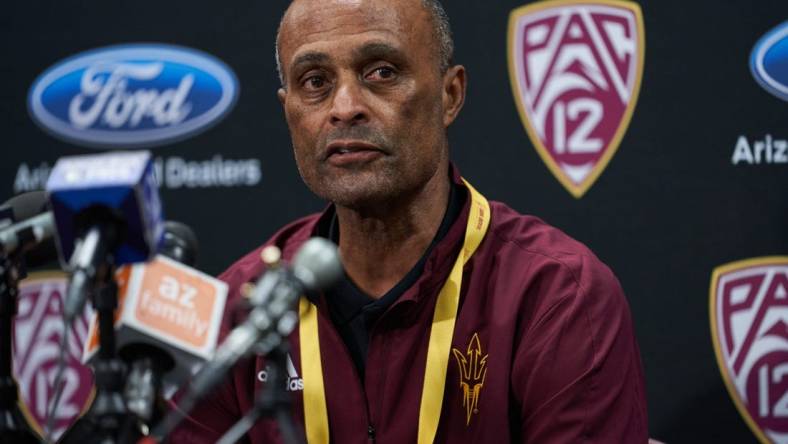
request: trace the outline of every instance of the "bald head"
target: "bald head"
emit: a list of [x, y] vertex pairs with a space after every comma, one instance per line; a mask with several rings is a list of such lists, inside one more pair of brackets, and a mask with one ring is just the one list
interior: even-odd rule
[[[432, 33], [433, 44], [432, 45], [436, 52], [436, 59], [440, 73], [445, 73], [452, 63], [454, 49], [454, 45], [448, 16], [445, 11], [439, 0], [387, 0], [391, 2], [395, 1], [419, 3], [428, 15]], [[289, 13], [295, 4], [304, 2], [306, 0], [293, 0], [281, 19], [277, 33], [275, 50], [275, 54], [277, 70], [281, 84], [286, 87], [286, 80], [282, 69], [281, 50], [281, 38], [284, 25]], [[358, 4], [362, 3], [366, 0], [330, 0], [337, 3]], [[328, 0], [320, 0], [320, 4], [328, 3]]]

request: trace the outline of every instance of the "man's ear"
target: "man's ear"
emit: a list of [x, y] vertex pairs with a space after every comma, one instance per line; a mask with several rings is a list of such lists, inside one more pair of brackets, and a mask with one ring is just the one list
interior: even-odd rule
[[443, 122], [445, 127], [449, 127], [456, 118], [463, 106], [465, 98], [467, 85], [466, 71], [463, 65], [456, 65], [449, 68], [443, 76]]
[[287, 92], [287, 90], [283, 87], [282, 87], [278, 89], [277, 94], [279, 100], [282, 105], [284, 105], [286, 100]]

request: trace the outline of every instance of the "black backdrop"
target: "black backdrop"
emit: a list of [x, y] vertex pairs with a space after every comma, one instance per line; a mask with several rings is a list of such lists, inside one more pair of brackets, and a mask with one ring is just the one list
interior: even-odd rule
[[[738, 137], [745, 136], [750, 143], [765, 137], [788, 138], [788, 104], [764, 91], [752, 77], [747, 63], [755, 41], [788, 17], [788, 1], [641, 1], [646, 30], [645, 65], [639, 100], [619, 150], [594, 186], [580, 199], [573, 198], [551, 174], [534, 149], [519, 118], [510, 85], [506, 49], [508, 15], [525, 0], [487, 2], [454, 0], [445, 4], [455, 32], [456, 60], [468, 68], [470, 85], [465, 109], [450, 132], [452, 157], [464, 175], [489, 198], [504, 201], [523, 213], [536, 214], [590, 246], [618, 274], [630, 300], [647, 378], [651, 435], [669, 442], [755, 442], [726, 391], [715, 359], [709, 329], [709, 278], [714, 266], [745, 258], [788, 253], [788, 164], [733, 165], [731, 159]], [[59, 156], [97, 151], [57, 140], [36, 127], [26, 111], [27, 93], [34, 79], [56, 62], [87, 49], [122, 43], [161, 42], [196, 48], [222, 59], [237, 75], [241, 90], [236, 106], [224, 121], [196, 137], [152, 149], [154, 155], [205, 161], [220, 153], [226, 159], [258, 159], [263, 179], [255, 186], [162, 189], [167, 217], [189, 223], [196, 231], [201, 241], [200, 268], [215, 275], [242, 254], [261, 243], [280, 226], [298, 216], [321, 209], [324, 204], [305, 189], [294, 166], [286, 125], [275, 93], [278, 85], [273, 54], [275, 31], [287, 1], [42, 1], [6, 2], [0, 15], [0, 43], [4, 57], [0, 63], [0, 124], [2, 151], [0, 190], [9, 196], [36, 184], [20, 180], [20, 169], [26, 165], [32, 174], [43, 164], [51, 166]]]

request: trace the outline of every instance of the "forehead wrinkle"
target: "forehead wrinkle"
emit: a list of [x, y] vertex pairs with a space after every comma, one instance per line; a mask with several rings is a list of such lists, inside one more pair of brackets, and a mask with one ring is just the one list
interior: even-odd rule
[[370, 58], [389, 58], [400, 55], [402, 51], [398, 47], [385, 42], [370, 42], [360, 47], [353, 50], [354, 56], [359, 59]]
[[356, 35], [367, 33], [378, 33], [391, 35], [392, 39], [385, 37], [381, 40], [391, 40], [395, 43], [425, 50], [425, 40], [429, 42], [426, 47], [432, 50], [435, 45], [430, 12], [425, 8], [423, 2], [417, 0], [403, 1], [381, 0], [294, 0], [284, 14], [277, 37], [277, 52], [280, 62], [285, 66], [294, 66], [285, 59], [292, 59], [302, 50], [312, 49], [312, 44], [321, 44]]
[[[377, 57], [392, 57], [401, 55], [402, 51], [398, 45], [387, 41], [388, 40], [379, 36], [387, 34], [397, 37], [387, 29], [375, 29], [343, 34], [341, 40], [354, 36], [366, 34], [371, 32], [377, 34], [378, 36], [370, 38], [368, 42], [363, 44], [356, 48], [349, 48], [350, 43], [344, 41], [340, 46], [335, 43], [336, 39], [322, 40], [318, 38], [313, 41], [300, 43], [288, 65], [292, 69], [306, 63], [323, 63], [336, 62], [349, 56], [352, 59], [357, 59]], [[336, 48], [341, 48], [340, 53], [332, 50]]]
[[[403, 31], [399, 14], [392, 14], [392, 8], [384, 8], [377, 5], [356, 5], [352, 6], [331, 4], [325, 4], [318, 8], [308, 8], [303, 5], [299, 8], [293, 8], [286, 14], [285, 19], [291, 27], [298, 30], [299, 36], [303, 37], [311, 34], [334, 31], [345, 26], [352, 27], [364, 26], [371, 27], [382, 23], [391, 22], [393, 18], [396, 23], [397, 32]], [[364, 20], [359, 22], [359, 16]], [[306, 33], [302, 33], [306, 30], [311, 30]]]
[[296, 68], [300, 65], [305, 64], [320, 63], [324, 63], [330, 60], [331, 58], [329, 55], [321, 52], [314, 51], [310, 51], [296, 56], [291, 64], [293, 68]]
[[[404, 36], [412, 33], [413, 29], [423, 16], [429, 19], [427, 12], [423, 7], [418, 9], [416, 17], [413, 10], [405, 7], [407, 2], [387, 0], [383, 1], [373, 0], [331, 0], [296, 0], [291, 3], [283, 18], [280, 37], [286, 34], [293, 34], [287, 36], [289, 40], [304, 42], [314, 41], [313, 35], [325, 33], [329, 34], [334, 33], [344, 27], [349, 28], [346, 35], [356, 34], [367, 31], [387, 31], [393, 34]], [[408, 27], [404, 25], [404, 21], [412, 21]], [[407, 16], [411, 20], [404, 20]]]

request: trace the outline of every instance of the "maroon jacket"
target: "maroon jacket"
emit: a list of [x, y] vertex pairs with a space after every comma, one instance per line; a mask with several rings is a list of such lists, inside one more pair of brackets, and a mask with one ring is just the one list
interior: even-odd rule
[[[452, 347], [464, 356], [477, 333], [482, 356], [487, 355], [487, 371], [475, 411], [467, 413], [460, 381], [460, 359], [451, 355], [436, 443], [647, 443], [647, 420], [645, 392], [641, 363], [627, 302], [616, 278], [586, 247], [535, 217], [521, 215], [501, 203], [491, 202], [491, 223], [485, 238], [464, 269], [460, 302]], [[415, 443], [429, 332], [437, 296], [454, 263], [463, 240], [469, 209], [468, 201], [461, 215], [429, 255], [422, 276], [378, 319], [370, 339], [364, 380], [360, 380], [352, 360], [323, 303], [319, 315], [319, 335], [331, 438], [333, 443], [369, 443], [369, 426], [374, 428], [375, 442], [388, 444]], [[202, 403], [170, 438], [173, 443], [213, 442], [251, 407], [265, 364], [262, 357], [241, 362], [214, 396]], [[264, 245], [278, 245], [287, 259], [315, 232], [320, 216], [314, 215], [289, 224]], [[232, 300], [239, 297], [239, 285], [254, 280], [264, 272], [258, 249], [238, 261], [219, 277], [230, 284]], [[260, 421], [249, 434], [251, 443], [277, 443], [279, 432], [273, 420]], [[302, 393], [294, 383], [294, 419], [300, 428], [303, 423]], [[301, 376], [298, 328], [290, 337], [293, 363]]]

